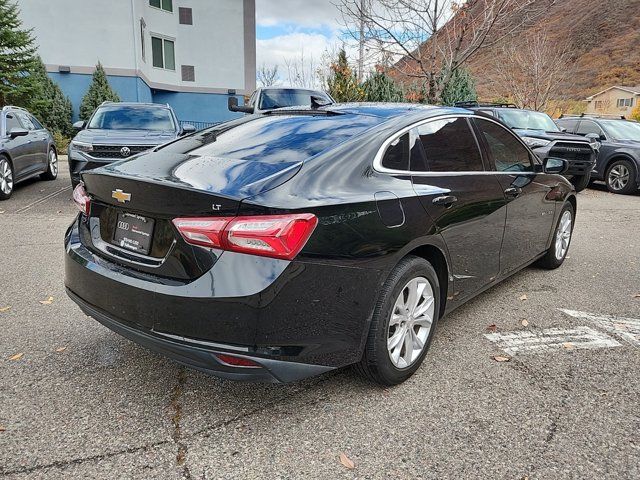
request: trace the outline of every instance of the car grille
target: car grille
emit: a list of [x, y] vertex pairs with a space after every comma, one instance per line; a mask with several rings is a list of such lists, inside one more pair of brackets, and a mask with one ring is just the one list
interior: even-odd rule
[[[126, 145], [93, 145], [93, 151], [88, 154], [93, 158], [106, 159], [119, 159], [126, 158], [145, 151], [154, 147], [153, 145], [134, 146]], [[121, 152], [125, 148], [129, 148], [129, 154], [125, 155]]]
[[582, 162], [588, 162], [592, 161], [593, 150], [588, 146], [582, 144], [566, 143], [558, 143], [550, 150], [550, 156]]

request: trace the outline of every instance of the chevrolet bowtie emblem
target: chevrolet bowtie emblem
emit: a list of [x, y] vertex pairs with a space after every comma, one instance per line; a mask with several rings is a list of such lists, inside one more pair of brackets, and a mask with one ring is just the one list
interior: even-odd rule
[[117, 190], [112, 191], [112, 198], [116, 199], [119, 203], [124, 203], [131, 200], [131, 195], [132, 194], [123, 192], [123, 190], [119, 189], [115, 189]]

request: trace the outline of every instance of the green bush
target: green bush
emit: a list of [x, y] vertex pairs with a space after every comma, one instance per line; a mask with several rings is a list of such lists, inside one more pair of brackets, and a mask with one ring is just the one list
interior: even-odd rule
[[402, 89], [397, 86], [393, 80], [382, 71], [378, 71], [371, 74], [368, 79], [364, 82], [362, 86], [364, 93], [364, 98], [366, 101], [377, 102], [404, 102], [404, 93]]
[[339, 53], [337, 62], [333, 63], [330, 68], [330, 74], [327, 80], [327, 89], [330, 95], [338, 102], [356, 102], [364, 100], [364, 92], [348, 62], [345, 50], [343, 48]]
[[55, 143], [56, 149], [59, 155], [66, 155], [67, 151], [71, 138], [65, 135], [58, 130], [54, 130], [52, 133], [53, 138]]
[[[440, 100], [443, 105], [452, 106], [457, 102], [470, 101], [477, 101], [478, 98], [474, 80], [470, 72], [465, 67], [458, 67], [452, 74], [450, 78], [443, 87]], [[446, 76], [443, 73], [442, 77]]]

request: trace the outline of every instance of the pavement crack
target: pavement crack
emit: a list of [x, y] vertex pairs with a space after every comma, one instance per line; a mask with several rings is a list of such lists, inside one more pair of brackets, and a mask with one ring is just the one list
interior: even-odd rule
[[183, 477], [187, 479], [192, 478], [186, 461], [187, 447], [183, 440], [182, 429], [181, 424], [183, 412], [182, 405], [184, 390], [186, 383], [186, 373], [184, 368], [180, 368], [177, 379], [177, 385], [172, 389], [170, 403], [172, 411], [172, 416], [171, 418], [173, 426], [172, 438], [177, 448], [176, 459], [176, 463], [178, 467], [182, 468]]

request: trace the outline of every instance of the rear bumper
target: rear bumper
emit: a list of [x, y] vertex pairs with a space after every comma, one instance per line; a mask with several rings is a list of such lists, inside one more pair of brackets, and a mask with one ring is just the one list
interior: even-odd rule
[[[289, 381], [358, 362], [362, 354], [381, 274], [378, 270], [322, 264], [283, 261], [225, 252], [206, 274], [191, 282], [168, 280], [123, 266], [84, 246], [79, 239], [78, 220], [69, 228], [65, 241], [65, 284], [71, 297], [88, 314], [115, 331], [135, 341], [194, 367], [218, 375], [232, 373], [234, 378], [267, 379], [274, 377], [275, 381]], [[264, 366], [265, 372], [230, 371], [219, 366], [211, 356], [219, 345], [225, 351], [245, 354]]]
[[[85, 314], [93, 318], [111, 330], [142, 346], [172, 359], [182, 364], [214, 376], [235, 380], [277, 383], [284, 383], [297, 381], [333, 370], [336, 367], [331, 367], [290, 362], [251, 356], [232, 346], [221, 345], [217, 346], [191, 343], [185, 339], [184, 340], [165, 338], [153, 332], [131, 327], [111, 317], [104, 312], [84, 301], [67, 288], [67, 294], [81, 309]], [[238, 357], [247, 358], [259, 364], [260, 368], [237, 367], [228, 365], [215, 358], [215, 353], [222, 353], [231, 354]]]

